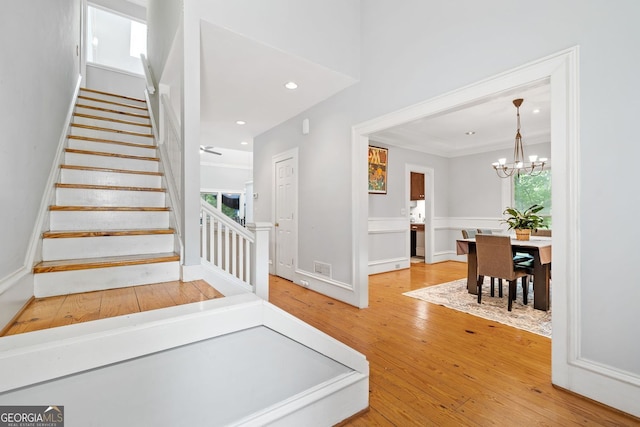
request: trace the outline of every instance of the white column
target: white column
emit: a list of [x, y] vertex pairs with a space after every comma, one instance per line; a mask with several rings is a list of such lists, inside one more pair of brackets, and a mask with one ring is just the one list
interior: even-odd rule
[[268, 301], [269, 295], [269, 233], [272, 228], [272, 224], [267, 222], [253, 223], [247, 224], [247, 228], [255, 234], [255, 241], [251, 253], [251, 261], [253, 264], [251, 270], [251, 282], [254, 288], [255, 294], [261, 298]]
[[183, 42], [184, 52], [182, 90], [182, 134], [184, 146], [182, 164], [182, 191], [184, 207], [182, 222], [182, 226], [184, 241], [184, 254], [183, 263], [184, 267], [200, 265], [200, 253], [199, 249], [200, 241], [199, 226], [200, 198], [200, 158], [199, 154], [200, 136], [200, 21], [196, 3], [189, 1], [184, 1], [184, 37]]

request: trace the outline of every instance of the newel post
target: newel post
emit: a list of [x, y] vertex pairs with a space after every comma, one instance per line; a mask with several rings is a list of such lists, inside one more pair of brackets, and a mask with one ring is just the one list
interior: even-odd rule
[[247, 224], [247, 229], [254, 233], [255, 241], [251, 253], [251, 260], [252, 264], [251, 273], [251, 282], [254, 287], [254, 291], [257, 296], [268, 301], [269, 297], [269, 233], [272, 227], [272, 223], [263, 222]]

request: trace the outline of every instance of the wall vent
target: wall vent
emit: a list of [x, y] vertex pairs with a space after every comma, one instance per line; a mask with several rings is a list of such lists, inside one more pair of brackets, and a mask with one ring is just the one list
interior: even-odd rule
[[331, 278], [331, 265], [329, 264], [316, 261], [314, 261], [314, 273], [317, 274], [330, 278]]

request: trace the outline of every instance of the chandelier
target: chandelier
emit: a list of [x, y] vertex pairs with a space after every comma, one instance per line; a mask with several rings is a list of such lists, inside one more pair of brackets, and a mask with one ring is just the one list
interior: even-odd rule
[[548, 159], [544, 158], [539, 158], [535, 155], [529, 156], [529, 163], [524, 163], [524, 153], [521, 133], [520, 132], [520, 116], [519, 109], [523, 102], [523, 99], [516, 99], [512, 101], [517, 110], [517, 132], [515, 137], [515, 141], [513, 159], [512, 163], [507, 163], [505, 158], [501, 158], [492, 164], [493, 167], [499, 177], [506, 178], [513, 176], [514, 174], [518, 176], [522, 174], [538, 175], [543, 171], [545, 163]]

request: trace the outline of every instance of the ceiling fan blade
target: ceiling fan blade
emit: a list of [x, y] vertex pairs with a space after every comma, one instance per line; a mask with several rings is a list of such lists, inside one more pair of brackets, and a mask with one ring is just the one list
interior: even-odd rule
[[222, 155], [222, 153], [211, 150], [215, 147], [211, 146], [202, 146], [201, 144], [200, 149], [200, 150], [205, 152], [217, 155]]

